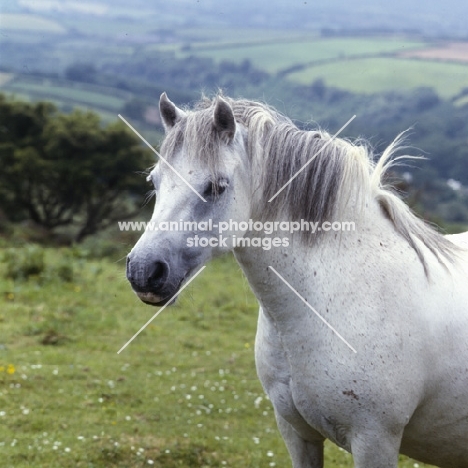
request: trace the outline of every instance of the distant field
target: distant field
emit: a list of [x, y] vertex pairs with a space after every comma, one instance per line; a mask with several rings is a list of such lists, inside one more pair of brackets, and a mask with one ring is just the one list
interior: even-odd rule
[[184, 40], [184, 44], [189, 44], [195, 50], [224, 48], [231, 49], [261, 45], [268, 45], [285, 43], [313, 41], [321, 37], [317, 34], [311, 33], [288, 31], [290, 30], [281, 31], [256, 29], [224, 30], [211, 29], [207, 30], [190, 30], [186, 30], [177, 31], [177, 36]]
[[65, 28], [57, 22], [37, 15], [27, 14], [16, 14], [2, 13], [0, 16], [0, 29], [5, 30], [20, 30], [61, 34], [66, 32]]
[[401, 55], [405, 57], [409, 57], [426, 59], [430, 59], [450, 61], [468, 62], [468, 42], [452, 42], [435, 47], [431, 47], [423, 50], [415, 50], [403, 52]]
[[442, 97], [448, 98], [454, 96], [463, 88], [468, 86], [468, 66], [452, 63], [440, 63], [429, 61], [388, 58], [370, 58], [357, 60], [341, 61], [308, 68], [290, 75], [289, 78], [303, 84], [308, 84], [319, 78], [323, 78], [326, 84], [360, 93], [369, 93], [380, 92], [392, 89], [411, 89], [423, 86], [433, 87]]
[[[118, 121], [118, 115], [127, 101], [135, 97], [132, 93], [122, 91], [117, 89], [79, 83], [68, 82], [63, 80], [59, 81], [31, 76], [15, 76], [11, 74], [0, 74], [0, 93], [13, 97], [18, 100], [33, 102], [38, 101], [48, 101], [54, 103], [61, 112], [69, 112], [73, 109], [96, 112], [100, 116], [102, 124], [107, 124]], [[156, 145], [161, 139], [162, 135], [152, 122], [132, 121], [143, 133], [146, 139]], [[3, 78], [3, 86], [1, 83]]]
[[[239, 35], [233, 40], [230, 35], [214, 30], [203, 35], [203, 31], [198, 32], [199, 41], [194, 42], [189, 50], [181, 49], [181, 45], [174, 43], [164, 45], [165, 50], [172, 50], [179, 58], [192, 55], [211, 58], [219, 62], [225, 60], [241, 63], [244, 59], [249, 59], [255, 67], [271, 73], [286, 72], [289, 79], [302, 84], [309, 84], [319, 78], [323, 78], [326, 84], [355, 92], [370, 93], [396, 89], [412, 89], [423, 86], [433, 87], [442, 97], [451, 98], [463, 88], [468, 86], [468, 66], [450, 61], [468, 60], [468, 43], [456, 43], [435, 47], [422, 41], [380, 37], [368, 38], [302, 38], [285, 36], [278, 38], [252, 31]], [[445, 58], [446, 62], [438, 63], [432, 60], [421, 59]], [[301, 67], [305, 67], [301, 70], [288, 72], [288, 68]], [[188, 36], [197, 37], [197, 33], [193, 30]], [[153, 49], [159, 48], [154, 44]]]
[[239, 43], [229, 44], [208, 45], [199, 44], [188, 52], [181, 52], [180, 55], [188, 55], [193, 54], [197, 56], [209, 57], [219, 61], [225, 60], [240, 62], [245, 59], [251, 60], [255, 67], [274, 73], [292, 66], [329, 59], [337, 59], [354, 56], [386, 53], [425, 47], [425, 44], [421, 42], [396, 39], [392, 40], [380, 38], [371, 39], [321, 39], [297, 40], [289, 41], [285, 39], [267, 44], [239, 45]]
[[225, 43], [236, 43], [260, 41], [277, 41], [281, 39], [293, 40], [304, 39], [304, 36], [308, 36], [309, 39], [317, 34], [305, 34], [304, 31], [280, 30], [270, 29], [238, 28], [234, 29], [230, 28], [185, 28], [183, 29], [174, 29], [177, 36], [196, 43], [208, 42]]
[[[62, 74], [66, 67], [75, 62], [92, 63], [99, 67], [102, 62], [120, 64], [130, 62], [136, 57], [153, 57], [155, 51], [163, 51], [180, 58], [192, 55], [211, 58], [217, 62], [225, 60], [240, 63], [247, 58], [257, 68], [273, 74], [280, 73], [291, 81], [302, 84], [309, 84], [322, 77], [326, 84], [356, 92], [370, 93], [398, 89], [411, 89], [422, 86], [434, 87], [442, 97], [452, 97], [468, 84], [468, 65], [431, 60], [444, 53], [446, 59], [468, 56], [468, 43], [454, 43], [443, 46], [405, 37], [336, 37], [324, 38], [302, 32], [265, 29], [181, 28], [177, 27], [162, 30], [146, 21], [129, 20], [122, 17], [112, 20], [101, 16], [87, 17], [86, 21], [79, 15], [66, 17], [61, 24], [37, 15], [26, 15], [3, 15], [1, 21], [9, 24], [11, 35], [22, 39], [24, 44], [41, 40], [41, 31], [70, 32], [58, 41], [52, 41], [39, 54], [29, 53], [25, 45], [21, 50], [21, 57], [15, 60], [16, 55], [11, 54], [10, 68], [20, 70], [26, 65], [27, 70], [42, 69]], [[26, 84], [9, 79], [8, 75], [0, 75], [0, 91], [29, 96], [31, 100], [46, 99], [68, 106], [93, 107], [107, 119], [124, 105], [126, 98], [114, 94], [112, 88], [107, 93], [104, 87], [100, 90], [66, 84], [38, 82]], [[0, 41], [9, 42], [4, 37]]]
[[[169, 38], [169, 42], [160, 42], [147, 45], [144, 50], [151, 51], [155, 50], [164, 51], [172, 51], [176, 53], [178, 57], [184, 57], [188, 55], [206, 56], [210, 57], [209, 53], [204, 54], [205, 50], [220, 49], [228, 49], [225, 53], [229, 55], [229, 51], [245, 48], [283, 43], [300, 42], [315, 40], [319, 36], [312, 34], [297, 33], [287, 30], [283, 31], [256, 29], [219, 29], [215, 28], [203, 29], [190, 28], [186, 29], [177, 29], [172, 32], [173, 36], [162, 35], [161, 39]], [[245, 57], [240, 56], [239, 61], [245, 60]], [[190, 50], [185, 50], [188, 45]], [[235, 60], [227, 58], [233, 62]]]
[[151, 30], [155, 29], [153, 25], [149, 25], [142, 22], [130, 22], [125, 19], [115, 19], [112, 21], [106, 21], [104, 17], [96, 16], [92, 16], [83, 21], [79, 18], [68, 17], [63, 23], [66, 27], [75, 29], [81, 33], [100, 37], [112, 35], [115, 38], [128, 38], [128, 35], [141, 35], [146, 34]]
[[104, 94], [71, 87], [61, 86], [54, 84], [43, 84], [21, 83], [11, 83], [6, 89], [13, 92], [19, 92], [25, 94], [30, 94], [44, 99], [51, 98], [58, 99], [63, 102], [75, 102], [92, 106], [96, 106], [117, 111], [121, 108], [125, 101], [124, 99]]

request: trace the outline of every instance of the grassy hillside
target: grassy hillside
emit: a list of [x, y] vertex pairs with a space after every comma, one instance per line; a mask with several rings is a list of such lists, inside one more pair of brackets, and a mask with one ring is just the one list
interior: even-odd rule
[[5, 87], [5, 90], [9, 91], [32, 95], [38, 99], [45, 100], [56, 100], [66, 103], [77, 103], [101, 109], [111, 110], [117, 113], [125, 103], [125, 99], [105, 92], [107, 90], [95, 91], [91, 91], [84, 86], [78, 87], [72, 83], [56, 83], [46, 79], [41, 82], [34, 82], [31, 80], [20, 80], [13, 82]]
[[240, 62], [245, 59], [249, 59], [257, 67], [273, 73], [297, 65], [306, 65], [311, 62], [333, 59], [343, 60], [348, 57], [379, 54], [425, 47], [424, 43], [410, 40], [375, 38], [371, 40], [354, 38], [341, 39], [331, 38], [332, 39], [272, 40], [268, 43], [258, 44], [254, 43], [244, 45], [238, 42], [205, 45], [201, 44], [195, 45], [186, 55], [191, 53], [202, 56], [210, 57], [216, 60], [228, 60], [236, 62]]
[[[118, 356], [117, 351], [157, 310], [138, 301], [124, 278], [124, 261], [87, 260], [85, 250], [47, 250], [18, 248], [5, 254], [0, 266], [0, 441], [3, 467], [67, 468], [86, 467], [194, 467], [211, 466], [252, 467], [289, 466], [289, 459], [276, 427], [270, 402], [266, 399], [256, 376], [253, 352], [257, 305], [239, 268], [229, 256], [214, 262], [189, 286], [175, 306], [166, 310]], [[352, 467], [351, 456], [331, 444], [326, 445], [326, 462], [328, 467]], [[36, 265], [35, 275], [26, 280], [4, 277], [24, 274], [30, 264]], [[400, 467], [413, 468], [413, 462], [402, 457]]]
[[440, 96], [449, 98], [459, 93], [461, 89], [468, 86], [468, 65], [417, 60], [390, 58], [368, 58], [364, 59], [336, 61], [336, 62], [309, 67], [289, 75], [290, 79], [305, 84], [310, 83], [319, 78], [323, 79], [327, 85], [334, 86], [359, 93], [375, 93], [393, 89], [406, 90], [424, 86], [433, 87]]
[[[115, 88], [86, 83], [75, 82], [63, 79], [43, 77], [39, 75], [25, 75], [10, 73], [0, 73], [0, 92], [19, 100], [34, 101], [48, 101], [54, 103], [62, 112], [68, 112], [73, 109], [90, 110], [96, 112], [100, 117], [102, 122], [106, 124], [116, 121], [120, 112], [129, 120], [138, 124], [138, 128], [144, 131], [145, 136], [156, 144], [162, 136], [160, 129], [159, 132], [154, 124], [143, 121], [143, 118], [137, 120], [132, 116], [127, 115], [125, 111], [125, 104], [134, 99], [141, 97], [134, 93], [120, 90]], [[157, 106], [157, 95], [153, 103], [148, 99], [148, 106]]]

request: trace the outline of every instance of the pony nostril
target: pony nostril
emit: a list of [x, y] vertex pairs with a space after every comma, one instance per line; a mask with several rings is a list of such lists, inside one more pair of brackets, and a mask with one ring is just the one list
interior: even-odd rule
[[154, 288], [162, 285], [167, 277], [169, 269], [167, 263], [158, 261], [153, 264], [148, 276], [148, 284]]

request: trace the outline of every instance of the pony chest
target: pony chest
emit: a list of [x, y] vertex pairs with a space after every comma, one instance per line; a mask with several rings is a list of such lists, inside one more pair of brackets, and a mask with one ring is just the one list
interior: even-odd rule
[[315, 439], [317, 433], [333, 442], [343, 449], [350, 451], [351, 426], [347, 413], [350, 406], [344, 404], [343, 400], [352, 399], [351, 405], [355, 406], [354, 410], [358, 412], [359, 396], [351, 390], [345, 396], [337, 391], [332, 381], [327, 384], [318, 376], [306, 374], [296, 375], [289, 365], [287, 357], [268, 363], [257, 363], [260, 378], [275, 410], [276, 414], [288, 422], [302, 438], [306, 440]]
[[[349, 450], [349, 441], [350, 425], [342, 417], [343, 406], [349, 398], [353, 400], [351, 404], [358, 407], [359, 397], [352, 391], [348, 397], [338, 390], [339, 384], [334, 380], [332, 375], [328, 375], [325, 367], [326, 363], [316, 357], [307, 350], [300, 347], [291, 356], [291, 351], [272, 324], [260, 318], [256, 342], [256, 359], [257, 371], [264, 388], [274, 407], [276, 413], [293, 426], [296, 431], [305, 439], [318, 433], [331, 440], [344, 449]], [[297, 360], [302, 360], [302, 364], [298, 366]]]

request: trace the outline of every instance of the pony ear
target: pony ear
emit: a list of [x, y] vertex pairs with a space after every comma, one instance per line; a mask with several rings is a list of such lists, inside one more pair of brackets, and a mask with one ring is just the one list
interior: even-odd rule
[[236, 124], [234, 114], [232, 109], [229, 103], [222, 98], [218, 97], [215, 107], [214, 112], [214, 125], [217, 131], [226, 136], [229, 142], [233, 139], [235, 132], [236, 128]]
[[163, 125], [166, 131], [170, 130], [179, 120], [186, 116], [186, 113], [177, 107], [173, 102], [169, 100], [165, 92], [160, 96], [159, 107]]

